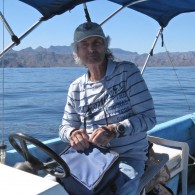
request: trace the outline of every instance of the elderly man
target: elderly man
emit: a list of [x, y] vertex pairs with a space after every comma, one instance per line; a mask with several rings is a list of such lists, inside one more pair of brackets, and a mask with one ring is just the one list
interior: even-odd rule
[[[139, 69], [132, 63], [124, 61], [119, 62], [115, 61], [113, 56], [108, 48], [109, 42], [109, 37], [106, 37], [100, 25], [92, 22], [88, 22], [78, 26], [75, 31], [74, 36], [74, 43], [73, 43], [75, 59], [77, 63], [81, 63], [87, 67], [87, 73], [75, 80], [70, 86], [68, 93], [66, 106], [59, 132], [60, 138], [64, 141], [69, 141], [72, 147], [79, 151], [83, 151], [89, 147], [89, 142], [101, 146], [106, 146], [119, 153], [120, 157], [120, 170], [127, 176], [124, 184], [117, 190], [116, 194], [130, 194], [135, 195], [139, 184], [140, 178], [144, 172], [148, 144], [146, 131], [154, 127], [156, 120], [153, 102], [152, 98], [144, 80], [140, 73]], [[128, 167], [133, 167], [136, 173], [133, 177], [128, 171]]]

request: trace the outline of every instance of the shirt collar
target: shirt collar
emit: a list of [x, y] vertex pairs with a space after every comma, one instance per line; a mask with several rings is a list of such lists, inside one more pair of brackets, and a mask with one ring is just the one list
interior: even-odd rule
[[112, 74], [113, 73], [116, 66], [116, 64], [112, 61], [114, 60], [108, 59], [108, 63], [106, 72], [106, 76], [108, 76]]
[[[116, 65], [113, 60], [109, 59], [108, 60], [107, 64], [108, 62], [107, 67], [105, 78], [106, 77], [112, 75], [112, 73], [113, 73], [116, 66]], [[85, 75], [85, 80], [86, 78], [85, 82], [87, 83], [92, 81], [89, 80], [89, 73], [88, 69], [86, 74]]]

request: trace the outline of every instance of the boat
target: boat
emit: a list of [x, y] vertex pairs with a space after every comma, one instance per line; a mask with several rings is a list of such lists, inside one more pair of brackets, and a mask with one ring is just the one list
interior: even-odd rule
[[[37, 175], [27, 173], [16, 168], [16, 163], [24, 161], [21, 148], [18, 148], [19, 142], [26, 152], [27, 158], [32, 158], [28, 156], [29, 153], [38, 157], [38, 159], [44, 162], [47, 161], [48, 156], [44, 154], [41, 150], [49, 154], [53, 158], [60, 161], [55, 155], [62, 151], [66, 144], [60, 141], [58, 137], [54, 139], [48, 140], [42, 143], [28, 135], [24, 135], [21, 132], [10, 135], [10, 141], [15, 148], [7, 151], [3, 141], [0, 148], [1, 150], [1, 157], [0, 172], [1, 194], [28, 194], [69, 194], [57, 182], [44, 178], [45, 174], [41, 172]], [[148, 131], [149, 140], [154, 143], [155, 152], [168, 154], [169, 158], [165, 163], [175, 169], [170, 171], [171, 177], [167, 184], [175, 194], [179, 194], [186, 195], [195, 194], [195, 183], [193, 179], [195, 175], [195, 112], [157, 125], [152, 129]], [[195, 12], [195, 2], [192, 0], [136, 0], [111, 0], [109, 1], [120, 5], [122, 6], [101, 23], [102, 25], [124, 9], [132, 9], [148, 16], [159, 23], [160, 28], [155, 38], [151, 49], [141, 71], [143, 74], [149, 60], [153, 53], [154, 48], [158, 38], [162, 35], [164, 28], [167, 28], [169, 23], [173, 18], [182, 13]], [[92, 0], [73, 1], [75, 0], [45, 0], [41, 1], [37, 0], [19, 0], [38, 10], [43, 16], [31, 27], [23, 34], [19, 38], [14, 34], [6, 19], [2, 13], [0, 13], [0, 17], [12, 37], [13, 43], [0, 53], [0, 58], [13, 47], [18, 44], [30, 33], [43, 22], [52, 19], [55, 15], [59, 15], [73, 9], [83, 3], [83, 5], [87, 20], [90, 21], [90, 17], [87, 8], [86, 4]], [[30, 143], [30, 145], [26, 146], [25, 142]], [[173, 161], [176, 165], [172, 166]]]

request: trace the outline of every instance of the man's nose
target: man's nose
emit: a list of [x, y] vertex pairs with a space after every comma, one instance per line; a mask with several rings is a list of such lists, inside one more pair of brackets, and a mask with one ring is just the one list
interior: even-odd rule
[[94, 52], [96, 48], [94, 45], [95, 44], [90, 44], [88, 47], [89, 52]]

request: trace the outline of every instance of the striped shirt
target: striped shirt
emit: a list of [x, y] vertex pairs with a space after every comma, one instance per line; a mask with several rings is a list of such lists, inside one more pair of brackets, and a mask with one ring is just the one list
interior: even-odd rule
[[71, 131], [75, 129], [83, 128], [84, 118], [86, 118], [87, 131], [89, 135], [97, 128], [109, 124], [113, 124], [120, 123], [124, 125], [126, 130], [123, 136], [113, 139], [110, 143], [110, 148], [118, 152], [122, 156], [130, 156], [137, 158], [146, 159], [145, 154], [147, 150], [147, 144], [146, 131], [152, 128], [156, 124], [156, 120], [153, 102], [151, 95], [143, 78], [138, 68], [133, 64], [129, 62], [117, 62], [109, 59], [106, 74], [99, 82], [90, 82], [88, 72], [74, 81], [70, 86], [67, 97], [67, 101], [61, 125], [59, 131], [59, 135], [62, 141], [68, 141]]

